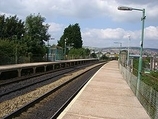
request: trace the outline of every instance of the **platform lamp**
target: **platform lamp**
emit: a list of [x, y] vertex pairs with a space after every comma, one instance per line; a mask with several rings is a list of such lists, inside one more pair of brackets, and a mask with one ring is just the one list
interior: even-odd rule
[[142, 11], [142, 19], [141, 17], [142, 25], [142, 32], [141, 36], [140, 49], [139, 63], [138, 70], [138, 74], [137, 87], [136, 96], [138, 96], [138, 92], [140, 84], [141, 75], [142, 69], [142, 57], [143, 47], [144, 33], [144, 24], [146, 16], [145, 15], [145, 9], [141, 9], [129, 7], [124, 6], [120, 6], [119, 5], [118, 10], [131, 11], [133, 10]]
[[66, 50], [67, 46], [66, 45], [68, 38], [66, 38], [64, 39], [65, 43], [64, 46], [65, 44], [64, 49], [64, 57], [66, 61]]

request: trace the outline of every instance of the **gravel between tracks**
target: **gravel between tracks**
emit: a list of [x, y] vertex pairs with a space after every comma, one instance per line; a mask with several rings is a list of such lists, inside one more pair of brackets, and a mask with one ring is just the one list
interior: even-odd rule
[[37, 90], [32, 91], [28, 93], [14, 98], [10, 100], [5, 101], [1, 103], [0, 104], [0, 118], [2, 118], [6, 115], [20, 108], [24, 105], [25, 105], [30, 102], [34, 100], [44, 94], [64, 83], [68, 81], [74, 77], [94, 67], [100, 64], [95, 64], [97, 65], [93, 65], [84, 69], [83, 69], [71, 74], [65, 75], [65, 77], [61, 78], [62, 79], [56, 81], [52, 83], [36, 89]]

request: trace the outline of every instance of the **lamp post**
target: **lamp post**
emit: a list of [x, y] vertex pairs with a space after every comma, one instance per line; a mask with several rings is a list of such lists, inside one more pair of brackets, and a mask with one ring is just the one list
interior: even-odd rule
[[68, 38], [63, 39], [65, 40], [64, 52], [64, 56], [66, 60], [66, 43]]
[[122, 43], [120, 42], [114, 42], [115, 44], [119, 44], [119, 53], [118, 54], [119, 58], [118, 56], [119, 63], [122, 62], [120, 58], [121, 58], [120, 55], [121, 54], [120, 51], [121, 53]]
[[129, 68], [129, 57], [130, 53], [129, 49], [130, 45], [129, 46], [130, 42], [130, 34], [128, 37], [128, 50], [127, 63], [127, 68]]
[[119, 44], [119, 48], [120, 46], [119, 51], [120, 52], [122, 47], [122, 43], [120, 42], [114, 42], [115, 44]]
[[49, 61], [50, 48], [49, 40], [55, 40], [55, 38], [51, 38], [47, 40], [47, 48], [48, 46], [47, 55], [47, 61]]
[[138, 68], [138, 73], [137, 88], [136, 94], [138, 97], [138, 92], [140, 83], [142, 68], [142, 57], [143, 47], [144, 33], [144, 24], [146, 16], [145, 15], [145, 9], [140, 9], [128, 7], [123, 6], [119, 6], [121, 7], [118, 7], [118, 10], [132, 11], [133, 10], [142, 11], [142, 19], [141, 17], [142, 25], [142, 32], [141, 36], [140, 49], [139, 65]]
[[18, 47], [17, 49], [18, 46], [17, 35], [14, 35], [13, 37], [15, 45], [15, 64], [19, 63], [18, 62], [18, 55], [17, 57], [18, 53]]

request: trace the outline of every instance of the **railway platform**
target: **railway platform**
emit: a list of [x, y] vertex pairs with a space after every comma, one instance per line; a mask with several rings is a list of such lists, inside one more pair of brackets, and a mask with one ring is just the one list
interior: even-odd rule
[[19, 78], [23, 76], [33, 75], [41, 73], [46, 73], [44, 72], [52, 71], [58, 69], [71, 67], [84, 64], [95, 62], [99, 61], [98, 60], [97, 58], [93, 58], [89, 59], [80, 59], [68, 60], [64, 60], [52, 62], [44, 62], [28, 63], [18, 64], [8, 65], [4, 65], [0, 66], [0, 80], [4, 80], [14, 78]]
[[103, 66], [89, 81], [77, 95], [65, 109], [59, 116], [58, 119], [150, 119], [150, 118], [143, 107], [138, 100], [124, 79], [119, 71], [118, 66], [118, 62], [116, 61], [111, 61]]

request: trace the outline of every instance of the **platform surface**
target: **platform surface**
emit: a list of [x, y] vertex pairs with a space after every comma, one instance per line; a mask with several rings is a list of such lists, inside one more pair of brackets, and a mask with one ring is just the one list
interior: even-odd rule
[[16, 64], [4, 65], [0, 65], [0, 71], [10, 70], [15, 69], [25, 68], [30, 67], [34, 67], [48, 65], [62, 63], [66, 63], [80, 61], [84, 61], [97, 60], [94, 58], [90, 59], [80, 59], [66, 60], [59, 60], [48, 62], [42, 62], [28, 63]]
[[118, 66], [118, 62], [116, 61], [111, 61], [103, 66], [90, 80], [79, 93], [71, 102], [63, 112], [59, 115], [58, 119], [150, 119], [150, 118], [143, 107], [135, 96], [126, 82], [119, 71]]

